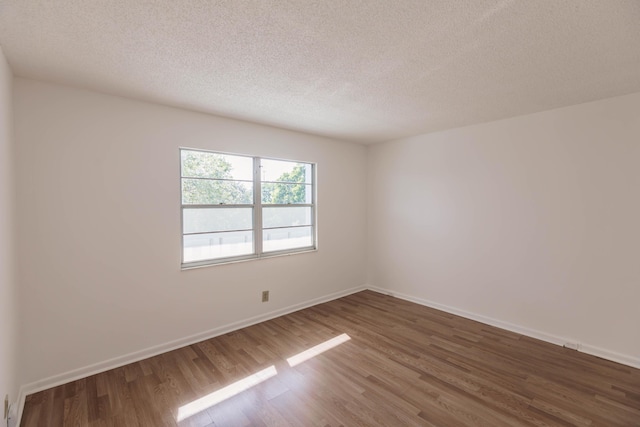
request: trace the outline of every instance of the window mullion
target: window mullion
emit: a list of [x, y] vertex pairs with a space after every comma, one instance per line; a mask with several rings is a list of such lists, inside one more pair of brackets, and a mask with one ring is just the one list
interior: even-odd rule
[[316, 181], [316, 164], [311, 165], [311, 206], [311, 218], [313, 238], [313, 243], [314, 247], [317, 247], [317, 230], [316, 226], [317, 218], [317, 204], [316, 199], [317, 195], [316, 190], [317, 192]]
[[254, 157], [254, 175], [253, 179], [254, 197], [254, 240], [255, 252], [257, 256], [261, 256], [263, 251], [262, 232], [262, 213], [261, 190], [261, 172], [260, 157]]

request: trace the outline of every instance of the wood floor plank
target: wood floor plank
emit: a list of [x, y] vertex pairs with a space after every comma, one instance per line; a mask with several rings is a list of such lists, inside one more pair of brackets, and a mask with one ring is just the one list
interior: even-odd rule
[[[250, 426], [491, 426], [565, 426], [640, 427], [640, 370], [601, 359], [379, 293], [364, 291], [54, 388], [27, 396], [21, 426], [44, 426], [170, 426], [193, 427]], [[216, 400], [185, 418], [183, 408], [202, 397]], [[287, 359], [316, 351], [307, 360], [291, 365]], [[253, 376], [258, 372], [274, 374], [268, 378]], [[336, 347], [321, 347], [337, 341]]]

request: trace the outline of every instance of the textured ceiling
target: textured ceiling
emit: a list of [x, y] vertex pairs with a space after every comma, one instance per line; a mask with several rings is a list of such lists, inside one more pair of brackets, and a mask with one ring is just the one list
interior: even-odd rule
[[640, 0], [440, 0], [255, 0], [198, 0], [98, 1], [76, 0], [0, 0], [0, 43], [15, 75], [82, 87], [302, 131], [366, 143], [375, 142], [523, 114], [640, 91]]

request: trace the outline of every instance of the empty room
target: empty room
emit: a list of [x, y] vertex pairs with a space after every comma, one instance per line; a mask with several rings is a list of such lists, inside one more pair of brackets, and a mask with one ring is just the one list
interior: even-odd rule
[[0, 397], [4, 402], [2, 426], [555, 426], [640, 426], [640, 0], [326, 0], [132, 1], [0, 0]]

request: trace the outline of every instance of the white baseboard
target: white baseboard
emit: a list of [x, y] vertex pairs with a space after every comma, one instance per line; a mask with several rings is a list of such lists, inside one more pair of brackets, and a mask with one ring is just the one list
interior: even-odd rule
[[[439, 310], [503, 329], [554, 344], [562, 346], [568, 343], [574, 342], [576, 340], [543, 332], [478, 314], [441, 304], [428, 300], [400, 293], [387, 289], [379, 288], [370, 286], [368, 289], [377, 292], [412, 302]], [[579, 351], [628, 366], [640, 369], [640, 358], [622, 354], [612, 351], [587, 344], [578, 343], [578, 351]]]
[[17, 405], [17, 421], [16, 426], [20, 424], [26, 396], [47, 389], [129, 364], [218, 336], [284, 315], [368, 289], [367, 285], [363, 285], [309, 300], [247, 319], [222, 326], [196, 334], [120, 356], [53, 376], [21, 386], [19, 393]]
[[640, 357], [634, 357], [598, 347], [590, 345], [585, 344], [581, 344], [579, 350], [579, 351], [598, 357], [632, 367], [640, 369]]
[[[20, 387], [17, 403], [15, 423], [9, 426], [19, 426], [23, 412], [26, 396], [47, 389], [132, 363], [240, 329], [284, 315], [306, 308], [346, 296], [367, 289], [453, 314], [561, 346], [574, 340], [546, 333], [452, 307], [427, 300], [386, 289], [362, 285], [266, 313], [166, 343], [151, 347], [46, 378]], [[640, 368], [640, 358], [629, 356], [586, 344], [579, 344], [579, 351], [635, 368]]]

